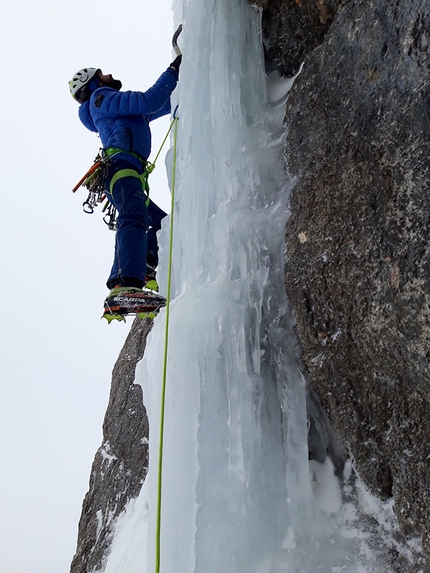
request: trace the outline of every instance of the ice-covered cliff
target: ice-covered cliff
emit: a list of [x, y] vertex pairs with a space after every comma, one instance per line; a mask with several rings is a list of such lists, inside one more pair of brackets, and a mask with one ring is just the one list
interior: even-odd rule
[[[422, 2], [399, 1], [384, 20], [380, 2], [264, 1], [263, 38], [260, 11], [243, 0], [174, 0], [175, 20], [184, 24], [180, 86], [175, 94], [179, 108], [171, 318], [168, 366], [161, 522], [161, 571], [276, 573], [428, 571], [420, 540], [428, 534], [413, 497], [418, 497], [425, 511], [428, 492], [424, 448], [427, 443], [425, 422], [418, 439], [406, 432], [425, 407], [426, 365], [411, 353], [405, 363], [400, 342], [419, 343], [393, 324], [384, 339], [384, 304], [377, 318], [374, 292], [388, 294], [369, 265], [361, 263], [368, 243], [382, 253], [387, 235], [381, 232], [382, 213], [393, 213], [384, 197], [397, 192], [410, 221], [425, 212], [412, 201], [426, 182], [422, 168], [419, 185], [393, 185], [377, 176], [384, 141], [388, 145], [390, 133], [396, 133], [396, 143], [413, 153], [407, 130], [377, 132], [390, 120], [394, 126], [395, 99], [384, 72], [403, 95], [401, 101], [414, 110], [424, 136], [429, 122], [417, 100], [428, 88], [428, 66], [419, 55], [425, 48], [427, 13]], [[116, 367], [102, 446], [97, 454], [80, 524], [80, 535], [71, 573], [134, 573], [154, 570], [159, 409], [166, 315], [163, 311], [152, 324], [136, 321]], [[377, 259], [390, 266], [389, 285], [405, 313], [412, 298], [402, 289], [401, 258]], [[386, 374], [378, 377], [378, 345], [392, 348], [387, 370], [396, 371], [397, 385]], [[166, 288], [168, 226], [161, 233], [162, 254], [159, 274], [162, 290]], [[425, 256], [424, 230], [407, 233], [410, 249], [422, 238], [410, 261]], [[305, 64], [286, 100], [287, 83], [276, 75], [296, 72], [304, 58]], [[416, 286], [425, 299], [425, 263], [415, 264]], [[405, 364], [416, 365], [416, 383], [402, 378]], [[284, 250], [287, 258], [287, 287], [295, 309], [288, 303], [284, 282]], [[377, 341], [367, 332], [370, 319], [379, 327]], [[399, 182], [405, 156], [396, 154]], [[417, 167], [424, 153], [417, 143], [414, 148]], [[386, 466], [391, 467], [391, 487], [386, 487]], [[371, 112], [379, 101], [379, 124]], [[403, 83], [405, 62], [412, 72]], [[396, 59], [393, 46], [406, 51]], [[345, 182], [340, 165], [351, 175]], [[331, 425], [316, 390], [333, 421]], [[397, 389], [404, 379], [407, 392]], [[375, 139], [367, 141], [371, 125]], [[359, 72], [370, 72], [361, 82]], [[422, 408], [412, 412], [417, 400]]]

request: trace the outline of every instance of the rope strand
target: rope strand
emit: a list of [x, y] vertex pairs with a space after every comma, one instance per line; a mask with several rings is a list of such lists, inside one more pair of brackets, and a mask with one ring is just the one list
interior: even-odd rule
[[173, 140], [173, 157], [172, 178], [171, 201], [170, 224], [169, 250], [168, 265], [167, 293], [166, 298], [166, 322], [164, 348], [164, 355], [162, 381], [160, 423], [158, 470], [157, 514], [156, 531], [156, 555], [155, 572], [159, 573], [160, 569], [161, 539], [161, 514], [162, 492], [162, 478], [163, 456], [164, 434], [165, 402], [167, 371], [168, 339], [169, 335], [170, 306], [171, 296], [171, 279], [172, 269], [174, 208], [175, 194], [176, 172], [177, 138], [178, 117], [175, 115], [165, 139], [166, 139], [173, 125], [175, 125]]

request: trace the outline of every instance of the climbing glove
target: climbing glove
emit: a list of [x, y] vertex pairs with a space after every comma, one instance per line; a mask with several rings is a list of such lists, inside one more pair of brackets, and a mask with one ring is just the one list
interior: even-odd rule
[[182, 61], [182, 55], [180, 55], [175, 58], [175, 60], [170, 64], [169, 68], [172, 69], [178, 73], [179, 73], [179, 69]]

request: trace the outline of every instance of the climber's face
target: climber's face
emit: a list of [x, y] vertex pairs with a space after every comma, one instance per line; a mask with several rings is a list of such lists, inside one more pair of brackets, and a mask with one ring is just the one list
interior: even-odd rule
[[98, 79], [102, 86], [110, 87], [115, 89], [120, 90], [122, 86], [122, 82], [113, 78], [112, 74], [105, 74], [100, 70], [96, 73], [97, 79]]

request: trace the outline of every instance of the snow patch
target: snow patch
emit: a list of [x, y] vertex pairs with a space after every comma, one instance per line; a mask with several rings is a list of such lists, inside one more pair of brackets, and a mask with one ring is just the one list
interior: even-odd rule
[[312, 489], [314, 497], [318, 505], [325, 511], [329, 513], [334, 513], [338, 512], [342, 504], [341, 491], [338, 478], [334, 475], [334, 467], [329, 457], [328, 456], [323, 464], [322, 464], [314, 460], [309, 461]]

